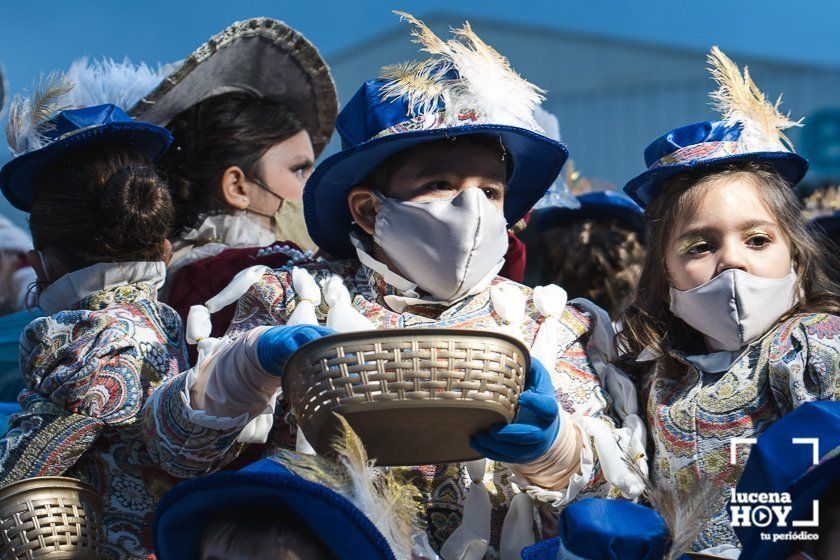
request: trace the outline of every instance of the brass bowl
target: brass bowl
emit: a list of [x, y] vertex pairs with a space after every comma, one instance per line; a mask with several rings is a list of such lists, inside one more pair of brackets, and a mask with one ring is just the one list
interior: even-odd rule
[[75, 479], [63, 477], [38, 477], [15, 482], [0, 489], [0, 558], [12, 560], [32, 560], [37, 559], [60, 560], [100, 560], [105, 557], [104, 548], [106, 538], [101, 518], [102, 500], [93, 487]]
[[300, 348], [290, 357], [283, 375], [283, 392], [303, 433], [319, 454], [328, 454], [339, 426], [335, 413], [343, 416], [365, 444], [368, 454], [379, 466], [418, 465], [466, 461], [481, 458], [469, 445], [470, 436], [495, 424], [512, 422], [530, 363], [529, 349], [516, 338], [495, 332], [457, 329], [392, 329], [331, 335], [311, 342]]

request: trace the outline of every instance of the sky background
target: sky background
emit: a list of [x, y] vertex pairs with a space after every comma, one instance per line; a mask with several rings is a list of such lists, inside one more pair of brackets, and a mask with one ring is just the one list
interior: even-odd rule
[[[0, 0], [0, 59], [12, 94], [29, 88], [41, 72], [66, 68], [78, 56], [124, 58], [151, 63], [168, 62], [182, 58], [203, 42], [235, 20], [265, 15], [281, 19], [299, 30], [317, 46], [327, 60], [350, 47], [393, 29], [399, 20], [390, 10], [401, 9], [420, 17], [437, 11], [453, 15], [453, 24], [471, 18], [487, 18], [703, 50], [716, 43], [732, 56], [746, 55], [840, 67], [840, 1], [788, 0], [624, 1], [568, 0], [462, 0], [346, 1], [216, 0], [122, 1], [64, 0], [52, 2], [27, 2]], [[0, 163], [7, 158], [5, 142], [0, 139]], [[533, 53], [537, 56], [562, 57], [562, 53]]]

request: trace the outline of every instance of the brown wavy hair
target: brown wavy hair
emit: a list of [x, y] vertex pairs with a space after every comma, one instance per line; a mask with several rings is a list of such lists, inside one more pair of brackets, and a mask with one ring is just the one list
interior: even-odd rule
[[752, 162], [700, 169], [679, 175], [665, 185], [662, 192], [646, 209], [647, 235], [647, 252], [637, 287], [621, 318], [623, 329], [617, 340], [621, 351], [635, 357], [648, 347], [659, 353], [666, 372], [670, 369], [669, 351], [676, 349], [692, 353], [705, 351], [702, 335], [669, 311], [669, 285], [665, 257], [670, 237], [697, 209], [711, 184], [725, 178], [744, 176], [757, 188], [790, 244], [800, 289], [800, 300], [783, 319], [795, 314], [820, 312], [840, 314], [840, 288], [829, 272], [839, 270], [836, 257], [816, 238], [809, 233], [799, 202], [790, 184], [771, 168]]
[[535, 246], [539, 269], [538, 285], [553, 283], [563, 287], [567, 292], [570, 299], [580, 297], [588, 299], [605, 309], [612, 316], [619, 312], [633, 291], [638, 281], [644, 259], [645, 249], [638, 234], [625, 226], [619, 220], [584, 219], [550, 228], [541, 233]]

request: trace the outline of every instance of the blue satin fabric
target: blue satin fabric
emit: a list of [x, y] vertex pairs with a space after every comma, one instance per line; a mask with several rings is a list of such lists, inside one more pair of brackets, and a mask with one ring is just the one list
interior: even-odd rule
[[[840, 481], [840, 401], [822, 401], [802, 404], [769, 427], [752, 447], [749, 458], [736, 488], [737, 493], [755, 493], [790, 492], [792, 510], [788, 515], [786, 527], [779, 527], [773, 524], [767, 527], [734, 527], [735, 531], [743, 546], [742, 559], [760, 558], [764, 560], [785, 559], [791, 541], [774, 542], [761, 539], [761, 533], [781, 533], [803, 530], [790, 525], [793, 520], [808, 520], [812, 517], [813, 500], [819, 500], [822, 494], [832, 485]], [[811, 444], [793, 444], [793, 438], [814, 438], [818, 440], [820, 462], [818, 466], [813, 466], [813, 448]], [[827, 508], [823, 506], [819, 530], [826, 530], [831, 523], [840, 523], [840, 520], [826, 519]], [[806, 528], [811, 533], [817, 528]]]
[[531, 217], [530, 226], [541, 232], [558, 225], [584, 219], [614, 219], [641, 235], [645, 233], [645, 225], [642, 208], [626, 195], [618, 191], [594, 191], [576, 197], [580, 204], [579, 208], [575, 209], [560, 207], [552, 207], [535, 210]]
[[660, 515], [653, 509], [621, 499], [588, 498], [572, 503], [564, 509], [560, 517], [560, 537], [566, 549], [572, 554], [591, 560], [662, 560], [668, 543], [668, 529]]
[[207, 525], [222, 516], [240, 511], [271, 510], [280, 519], [292, 515], [311, 531], [313, 537], [324, 545], [333, 558], [354, 558], [376, 560], [395, 560], [394, 554], [385, 538], [363, 512], [347, 499], [326, 485], [316, 483], [299, 476], [270, 456], [237, 471], [223, 471], [207, 476], [198, 477], [182, 482], [166, 493], [158, 505], [152, 525], [156, 558], [162, 560], [199, 559], [201, 536]]
[[740, 137], [742, 129], [741, 125], [728, 126], [722, 121], [703, 121], [674, 129], [666, 133], [649, 144], [645, 150], [644, 154], [646, 166], [649, 167], [665, 156], [686, 147], [707, 142], [726, 141], [737, 141]]
[[[165, 128], [134, 120], [118, 107], [109, 103], [91, 107], [62, 111], [46, 123], [43, 134], [49, 143], [39, 149], [22, 154], [6, 164], [0, 171], [0, 188], [11, 204], [21, 210], [28, 212], [34, 199], [36, 181], [46, 166], [69, 151], [104, 142], [129, 144], [135, 146], [153, 161], [163, 154], [172, 142], [172, 136]], [[75, 133], [64, 138], [60, 137], [70, 133]]]

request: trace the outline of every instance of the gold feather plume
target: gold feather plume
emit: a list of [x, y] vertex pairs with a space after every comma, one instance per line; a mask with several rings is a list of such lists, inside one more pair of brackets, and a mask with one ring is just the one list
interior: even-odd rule
[[6, 128], [7, 143], [15, 156], [43, 146], [43, 134], [47, 131], [46, 122], [57, 113], [65, 108], [63, 101], [64, 97], [73, 89], [73, 84], [68, 81], [62, 73], [53, 72], [45, 76], [41, 75], [32, 95], [28, 97], [17, 95], [12, 102], [9, 114], [9, 121]]
[[271, 457], [301, 477], [328, 487], [347, 498], [372, 522], [388, 541], [397, 558], [411, 558], [413, 536], [421, 531], [416, 487], [402, 481], [389, 469], [375, 469], [372, 462], [368, 457], [362, 441], [343, 417], [336, 415], [341, 425], [340, 431], [333, 443], [335, 457], [326, 457], [314, 455], [302, 455], [285, 450]]
[[[430, 124], [436, 122], [434, 116], [428, 114], [439, 109], [442, 100], [447, 109], [443, 125], [454, 126], [465, 123], [458, 117], [462, 114], [478, 113], [488, 122], [518, 126], [542, 132], [534, 117], [534, 111], [544, 98], [544, 91], [527, 81], [512, 69], [508, 60], [480, 38], [467, 21], [462, 27], [452, 29], [453, 39], [444, 41], [422, 22], [408, 13], [396, 11], [397, 15], [411, 25], [412, 41], [421, 45], [421, 50], [431, 56], [423, 61], [384, 67], [381, 77], [387, 81], [382, 90], [384, 98], [406, 97], [410, 115], [429, 117], [424, 121]], [[457, 70], [457, 77], [446, 76], [451, 69]]]
[[751, 79], [748, 68], [744, 67], [743, 76], [736, 64], [723, 53], [717, 46], [713, 46], [707, 58], [711, 75], [718, 85], [718, 89], [710, 94], [713, 106], [722, 116], [728, 125], [740, 123], [743, 127], [742, 140], [747, 148], [752, 150], [771, 149], [792, 149], [792, 144], [782, 131], [792, 127], [802, 126], [801, 119], [795, 122], [787, 115], [781, 113], [779, 109], [782, 97], [780, 95], [775, 104], [770, 102]]

